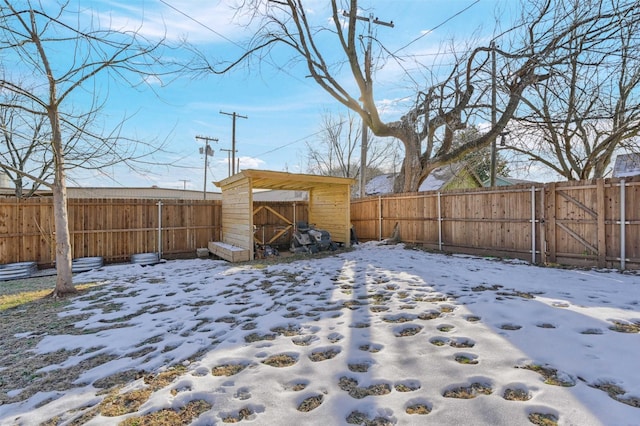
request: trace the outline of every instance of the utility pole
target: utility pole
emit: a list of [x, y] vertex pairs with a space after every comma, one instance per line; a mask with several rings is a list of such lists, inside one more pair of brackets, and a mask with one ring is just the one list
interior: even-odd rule
[[[231, 154], [232, 150], [230, 149], [220, 149], [220, 151], [222, 151], [227, 152], [228, 160], [228, 177], [231, 176]], [[236, 151], [237, 153], [237, 150]]]
[[182, 179], [179, 181], [183, 182], [183, 190], [186, 190], [186, 186], [187, 182], [189, 182], [191, 181], [186, 179]]
[[[368, 22], [368, 38], [367, 47], [365, 51], [365, 62], [364, 66], [365, 76], [365, 91], [370, 91], [373, 83], [371, 69], [372, 66], [371, 55], [373, 34], [372, 23], [389, 27], [394, 27], [393, 21], [387, 22], [381, 21], [376, 17], [375, 19], [372, 13], [367, 17], [355, 15], [355, 19]], [[363, 118], [362, 123], [361, 157], [360, 176], [360, 180], [359, 184], [360, 188], [359, 194], [362, 199], [365, 195], [366, 175], [368, 145], [368, 127], [366, 122]], [[343, 16], [350, 17], [349, 13], [343, 10]], [[363, 97], [363, 110], [367, 112]]]
[[[497, 92], [496, 81], [496, 47], [495, 42], [492, 41], [490, 45], [491, 50], [492, 70], [492, 91], [491, 122], [492, 130], [496, 125]], [[491, 146], [490, 169], [490, 185], [491, 187], [495, 186], [496, 180], [496, 171], [497, 153], [496, 138], [493, 138]]]
[[201, 154], [204, 154], [204, 182], [203, 199], [206, 200], [207, 189], [207, 178], [208, 160], [208, 156], [213, 156], [215, 151], [209, 146], [209, 141], [218, 142], [218, 139], [205, 136], [195, 136], [196, 140], [205, 140], [205, 147], [199, 150]]
[[231, 113], [220, 111], [220, 115], [221, 114], [232, 116], [232, 137], [231, 160], [232, 158], [231, 165], [231, 175], [235, 175], [236, 171], [235, 162], [235, 153], [237, 152], [236, 147], [236, 118], [241, 118], [248, 119], [248, 117], [240, 115], [235, 112]]

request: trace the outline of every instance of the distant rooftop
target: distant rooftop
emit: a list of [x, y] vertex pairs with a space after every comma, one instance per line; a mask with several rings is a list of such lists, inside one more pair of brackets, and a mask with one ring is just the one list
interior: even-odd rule
[[640, 154], [636, 153], [632, 154], [621, 154], [616, 157], [616, 159], [613, 171], [613, 177], [618, 178], [635, 176], [640, 175]]

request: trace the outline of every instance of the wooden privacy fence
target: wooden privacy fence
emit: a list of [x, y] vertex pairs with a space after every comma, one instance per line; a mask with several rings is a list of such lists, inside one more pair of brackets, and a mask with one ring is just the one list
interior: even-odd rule
[[[107, 262], [127, 262], [132, 254], [154, 252], [169, 258], [195, 254], [196, 248], [207, 247], [209, 241], [219, 241], [221, 229], [221, 200], [83, 199], [68, 199], [69, 222], [72, 244], [72, 254], [73, 258], [100, 256]], [[54, 266], [55, 257], [55, 239], [52, 197], [39, 197], [26, 199], [0, 198], [0, 264], [29, 261], [35, 261], [42, 267]], [[265, 235], [272, 236], [287, 224], [280, 217], [296, 217], [303, 221], [307, 219], [306, 203], [266, 202], [255, 206], [268, 205], [269, 209], [255, 216], [254, 222]], [[280, 244], [286, 236], [283, 232], [274, 244]]]
[[379, 240], [390, 237], [397, 223], [401, 240], [441, 251], [520, 258], [536, 263], [543, 263], [635, 269], [640, 269], [640, 177], [626, 179], [606, 179], [478, 189], [461, 191], [400, 194], [354, 200], [351, 207], [352, 223], [360, 240]]

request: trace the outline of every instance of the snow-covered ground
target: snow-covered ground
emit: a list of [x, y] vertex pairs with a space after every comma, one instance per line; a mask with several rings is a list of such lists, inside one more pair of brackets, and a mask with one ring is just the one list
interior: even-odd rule
[[[222, 261], [204, 259], [171, 261], [154, 266], [118, 265], [77, 275], [77, 281], [106, 280], [100, 300], [122, 304], [117, 311], [94, 308], [96, 301], [80, 296], [64, 314], [91, 313], [88, 319], [78, 324], [87, 334], [47, 335], [34, 350], [41, 352], [80, 348], [79, 354], [49, 368], [68, 368], [100, 352], [119, 355], [116, 359], [84, 373], [73, 391], [40, 393], [22, 403], [0, 406], [0, 424], [37, 424], [59, 413], [61, 421], [69, 421], [101, 400], [92, 382], [131, 368], [156, 371], [182, 362], [188, 371], [165, 388], [156, 391], [137, 412], [118, 417], [95, 416], [88, 424], [116, 424], [126, 418], [169, 407], [178, 408], [195, 399], [208, 401], [213, 407], [193, 422], [197, 425], [223, 424], [223, 418], [244, 413], [243, 423], [266, 425], [336, 425], [377, 420], [378, 424], [491, 425], [527, 425], [530, 413], [553, 414], [561, 425], [640, 425], [640, 409], [618, 400], [640, 399], [640, 334], [615, 330], [640, 323], [640, 276], [612, 271], [561, 270], [499, 260], [436, 254], [367, 242], [332, 257], [261, 266], [251, 265], [234, 266]], [[241, 370], [231, 376], [215, 375], [225, 365]], [[269, 365], [275, 354], [292, 365], [278, 367]], [[465, 386], [476, 398], [455, 398]], [[144, 387], [143, 379], [131, 383], [124, 391]], [[617, 401], [605, 391], [618, 388]], [[523, 396], [525, 400], [508, 400], [511, 394]], [[548, 384], [544, 381], [558, 380], [566, 386]], [[119, 328], [107, 329], [103, 326], [117, 322]], [[142, 358], [127, 355], [145, 350]]]

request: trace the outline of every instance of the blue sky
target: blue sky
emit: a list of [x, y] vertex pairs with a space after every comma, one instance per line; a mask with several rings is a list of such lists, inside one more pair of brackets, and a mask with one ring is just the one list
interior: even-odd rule
[[[278, 51], [273, 57], [250, 69], [242, 66], [226, 75], [179, 79], [165, 86], [152, 84], [153, 89], [135, 90], [110, 83], [104, 112], [107, 122], [120, 120], [124, 116], [131, 116], [121, 132], [127, 137], [165, 141], [167, 152], [156, 156], [155, 161], [173, 166], [150, 167], [139, 172], [116, 168], [101, 174], [70, 172], [71, 185], [98, 186], [118, 186], [182, 188], [203, 190], [204, 158], [198, 151], [203, 144], [194, 137], [202, 135], [220, 139], [213, 147], [216, 155], [209, 159], [208, 190], [215, 189], [210, 182], [225, 179], [228, 171], [227, 153], [219, 149], [231, 149], [232, 118], [219, 112], [235, 112], [249, 118], [236, 120], [236, 139], [240, 167], [306, 173], [306, 142], [317, 143], [322, 113], [326, 112], [345, 113], [344, 109], [310, 79], [305, 78], [305, 67], [287, 65], [288, 52]], [[416, 85], [429, 85], [424, 70], [416, 69], [412, 57], [428, 65], [435, 59], [442, 43], [453, 39], [460, 43], [487, 44], [495, 30], [495, 11], [509, 7], [511, 0], [401, 0], [392, 2], [370, 0], [361, 2], [364, 16], [372, 13], [381, 20], [394, 22], [395, 28], [377, 27], [375, 36], [388, 48], [406, 59], [400, 62], [378, 62], [376, 69], [376, 97], [386, 119], [393, 120], [403, 114], [402, 102], [415, 97]], [[243, 51], [240, 47], [252, 33], [235, 20], [229, 1], [205, 2], [190, 0], [145, 0], [134, 3], [121, 0], [82, 1], [82, 7], [100, 17], [101, 24], [111, 21], [112, 28], [138, 28], [146, 37], [154, 37], [166, 33], [167, 38], [175, 40], [185, 38], [212, 57], [233, 60]], [[329, 19], [329, 9], [326, 0], [307, 1], [315, 19]], [[359, 23], [362, 32], [366, 33], [366, 23]], [[436, 72], [445, 68], [430, 68]]]

